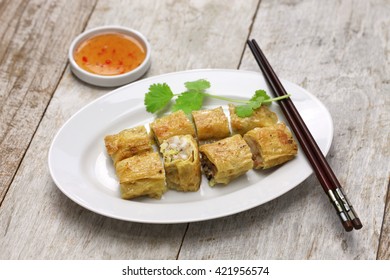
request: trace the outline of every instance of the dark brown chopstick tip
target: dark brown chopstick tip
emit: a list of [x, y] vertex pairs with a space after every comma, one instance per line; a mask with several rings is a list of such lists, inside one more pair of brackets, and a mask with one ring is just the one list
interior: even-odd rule
[[348, 232], [352, 231], [354, 227], [351, 221], [347, 220], [349, 221], [346, 221], [342, 222], [342, 224], [345, 230]]
[[356, 218], [352, 220], [353, 227], [358, 230], [359, 228], [360, 230], [363, 226], [359, 218]]

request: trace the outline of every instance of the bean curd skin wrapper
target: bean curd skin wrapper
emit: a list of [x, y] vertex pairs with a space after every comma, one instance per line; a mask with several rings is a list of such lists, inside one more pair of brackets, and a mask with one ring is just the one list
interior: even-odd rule
[[271, 126], [275, 125], [278, 121], [277, 114], [271, 111], [267, 106], [263, 105], [254, 111], [252, 116], [242, 118], [237, 116], [235, 112], [235, 105], [229, 103], [229, 114], [230, 112], [231, 125], [233, 133], [243, 135], [254, 128], [259, 127], [264, 127]]
[[150, 123], [150, 127], [151, 131], [155, 138], [158, 146], [165, 140], [173, 136], [182, 135], [190, 135], [195, 137], [195, 130], [193, 125], [182, 110], [180, 110], [170, 114], [162, 117], [155, 120], [154, 122]]
[[198, 191], [201, 183], [201, 172], [200, 159], [197, 142], [195, 140], [191, 135], [183, 135], [179, 136], [174, 136], [163, 141], [160, 147], [160, 152], [162, 153], [164, 160], [164, 165], [166, 176], [167, 187], [174, 190], [186, 192], [191, 191]]
[[226, 116], [223, 111], [222, 107], [218, 107], [214, 109], [193, 111], [192, 115], [195, 125], [198, 141], [212, 140], [219, 140], [230, 136], [229, 122]]
[[201, 154], [202, 168], [209, 182], [209, 186], [213, 186], [220, 183], [226, 185], [234, 179], [244, 174], [248, 171], [253, 168], [252, 154], [248, 145], [243, 139], [241, 135], [238, 134], [218, 141], [213, 143], [201, 145], [199, 149]]
[[163, 164], [158, 153], [156, 152], [150, 152], [134, 156], [123, 160], [117, 163], [116, 168], [117, 177], [119, 178], [121, 195], [122, 199], [131, 199], [142, 196], [147, 196], [152, 198], [161, 199], [162, 194], [166, 192], [165, 173]]
[[123, 130], [116, 134], [106, 136], [104, 139], [107, 152], [111, 157], [114, 163], [114, 166], [120, 161], [129, 157], [146, 152], [152, 152], [152, 147], [151, 140], [144, 126], [140, 126], [129, 129]]
[[253, 154], [254, 166], [255, 169], [267, 169], [284, 163], [292, 159], [296, 156], [298, 150], [298, 146], [289, 130], [284, 123], [279, 123], [275, 125], [261, 128], [256, 128], [248, 132], [244, 135], [244, 139], [248, 144]]

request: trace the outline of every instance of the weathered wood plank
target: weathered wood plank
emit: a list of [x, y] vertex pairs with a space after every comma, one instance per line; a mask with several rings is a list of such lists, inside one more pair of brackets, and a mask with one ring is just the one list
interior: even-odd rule
[[[0, 259], [174, 259], [178, 253], [187, 224], [171, 225], [152, 225], [122, 222], [101, 216], [84, 209], [67, 199], [56, 187], [50, 178], [47, 163], [47, 152], [53, 136], [63, 123], [82, 106], [107, 92], [110, 89], [101, 89], [86, 85], [75, 78], [67, 69], [56, 91], [1, 207], [0, 216]], [[256, 10], [257, 1], [230, 1], [228, 6], [225, 1], [139, 1], [102, 1], [98, 3], [86, 28], [107, 24], [120, 24], [139, 30], [147, 36], [153, 46], [152, 65], [148, 75], [152, 75], [188, 69], [216, 67], [221, 68], [236, 68], [240, 59], [251, 20]]]
[[[377, 255], [377, 259], [384, 260], [390, 260], [390, 181], [387, 186], [387, 194], [385, 211], [382, 228], [380, 236], [380, 241]], [[387, 150], [388, 151], [390, 150], [390, 146]], [[390, 174], [388, 177], [390, 178]]]
[[[375, 259], [379, 248], [378, 258], [389, 259], [389, 205], [387, 209], [380, 247], [379, 240], [389, 180], [390, 99], [389, 66], [390, 59], [389, 44], [390, 3], [386, 1], [298, 1], [288, 0], [272, 1], [262, 0], [250, 37], [258, 41], [279, 76], [302, 86], [317, 96], [329, 109], [333, 118], [335, 131], [333, 146], [328, 156], [330, 162], [365, 225], [362, 230], [346, 233], [316, 179], [312, 176], [297, 188], [274, 201], [246, 212], [219, 220], [190, 224], [180, 255], [181, 259], [368, 259]], [[259, 71], [250, 51], [246, 51], [240, 68]]]
[[15, 173], [37, 127], [64, 70], [67, 57], [66, 49], [73, 37], [83, 29], [93, 7], [95, 1], [47, 1], [36, 0], [32, 1], [13, 1], [3, 2], [0, 8], [1, 23], [0, 32], [0, 62], [0, 153], [1, 157], [0, 172], [0, 204], [4, 197]]

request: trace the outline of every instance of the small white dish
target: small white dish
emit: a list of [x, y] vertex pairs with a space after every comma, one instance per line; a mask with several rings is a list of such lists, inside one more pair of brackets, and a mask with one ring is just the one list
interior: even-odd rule
[[[148, 41], [144, 35], [137, 31], [132, 29], [120, 26], [103, 26], [95, 28], [86, 31], [76, 37], [71, 44], [69, 50], [68, 57], [70, 64], [70, 68], [74, 75], [83, 81], [90, 84], [103, 87], [114, 87], [124, 85], [132, 82], [143, 76], [150, 67], [151, 63], [151, 47]], [[143, 47], [146, 53], [144, 61], [136, 68], [123, 74], [113, 75], [108, 76], [91, 73], [81, 68], [75, 61], [74, 56], [75, 51], [80, 44], [86, 40], [94, 36], [106, 33], [119, 33], [133, 38]]]

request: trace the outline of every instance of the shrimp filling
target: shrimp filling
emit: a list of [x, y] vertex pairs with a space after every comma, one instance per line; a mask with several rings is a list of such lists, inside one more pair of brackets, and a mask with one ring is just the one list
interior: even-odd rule
[[187, 140], [186, 142], [186, 138], [178, 136], [174, 136], [164, 141], [160, 146], [160, 150], [161, 152], [164, 156], [165, 161], [170, 162], [177, 160], [188, 160], [194, 151], [192, 146]]

